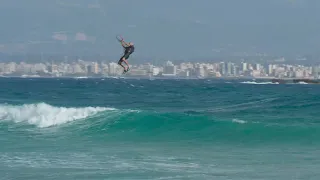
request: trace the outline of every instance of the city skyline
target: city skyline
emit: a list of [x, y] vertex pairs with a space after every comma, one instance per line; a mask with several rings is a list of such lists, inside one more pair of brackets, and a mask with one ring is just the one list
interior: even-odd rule
[[38, 77], [111, 77], [115, 76], [140, 77], [157, 77], [180, 78], [222, 78], [227, 77], [272, 78], [297, 78], [320, 79], [320, 63], [315, 66], [309, 66], [286, 64], [270, 64], [250, 63], [243, 61], [241, 63], [223, 62], [214, 63], [190, 62], [186, 62], [178, 64], [168, 61], [160, 66], [153, 65], [152, 63], [136, 64], [131, 64], [131, 70], [124, 75], [122, 75], [123, 69], [115, 62], [109, 62], [105, 61], [99, 63], [95, 61], [86, 61], [79, 59], [79, 60], [67, 63], [63, 62], [57, 63], [53, 62], [41, 63], [30, 63], [22, 62], [18, 63], [12, 62], [4, 63], [0, 63], [0, 75], [9, 77], [16, 76], [25, 77], [29, 76]]

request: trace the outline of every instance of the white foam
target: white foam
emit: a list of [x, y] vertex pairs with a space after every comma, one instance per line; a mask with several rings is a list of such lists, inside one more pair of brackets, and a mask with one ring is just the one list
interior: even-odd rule
[[244, 81], [246, 82], [242, 82], [240, 83], [247, 84], [279, 84], [277, 81], [276, 83], [270, 82], [262, 82], [248, 81]]
[[88, 77], [84, 76], [80, 76], [78, 77], [74, 77], [74, 79], [88, 79]]
[[72, 108], [60, 107], [56, 107], [49, 105], [45, 103], [39, 103], [37, 104], [11, 105], [3, 105], [5, 104], [0, 105], [0, 121], [26, 122], [30, 124], [35, 125], [41, 128], [53, 126], [58, 125], [77, 120], [86, 118], [94, 115], [100, 112], [111, 110], [117, 110], [113, 108], [95, 107]]
[[299, 84], [308, 84], [308, 83], [301, 81], [299, 82], [297, 83]]
[[247, 121], [237, 119], [233, 119], [232, 122], [236, 123], [243, 124], [247, 123]]

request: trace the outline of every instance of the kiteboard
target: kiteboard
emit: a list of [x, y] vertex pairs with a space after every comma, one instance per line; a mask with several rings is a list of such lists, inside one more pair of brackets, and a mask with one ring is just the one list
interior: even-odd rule
[[128, 66], [127, 71], [124, 71], [123, 69], [123, 74], [127, 74], [125, 73], [129, 72], [130, 68]]

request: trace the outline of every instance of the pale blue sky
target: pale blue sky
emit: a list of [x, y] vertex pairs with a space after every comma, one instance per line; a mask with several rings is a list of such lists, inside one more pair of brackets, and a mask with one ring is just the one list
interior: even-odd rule
[[26, 1], [18, 0], [0, 0], [0, 19], [1, 23], [0, 34], [0, 50], [5, 45], [7, 49], [15, 49], [19, 44], [24, 51], [33, 52], [39, 51], [50, 52], [97, 54], [95, 53], [106, 54], [113, 58], [117, 58], [122, 51], [115, 38], [116, 34], [121, 34], [128, 40], [134, 41], [136, 45], [135, 58], [140, 57], [180, 59], [186, 58], [209, 57], [219, 54], [228, 54], [238, 52], [265, 52], [278, 55], [316, 53], [320, 47], [320, 0], [314, 0], [89, 0], [30, 0]]

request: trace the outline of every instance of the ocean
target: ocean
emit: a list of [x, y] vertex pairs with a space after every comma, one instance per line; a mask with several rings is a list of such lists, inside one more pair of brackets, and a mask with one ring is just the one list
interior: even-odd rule
[[243, 80], [214, 80], [198, 79], [194, 80], [128, 79], [123, 78], [117, 79], [90, 79], [0, 78], [0, 179], [17, 180], [30, 179], [34, 180], [109, 179], [117, 180], [170, 179], [209, 179], [222, 180], [226, 179], [249, 180], [320, 179], [320, 86], [308, 84], [276, 84], [269, 82], [263, 82]]

